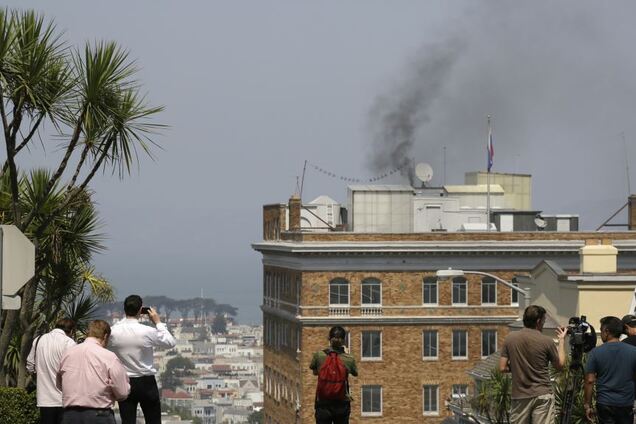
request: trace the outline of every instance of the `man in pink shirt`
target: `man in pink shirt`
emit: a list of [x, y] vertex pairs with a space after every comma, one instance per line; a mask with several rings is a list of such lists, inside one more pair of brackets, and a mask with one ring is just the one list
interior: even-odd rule
[[130, 387], [127, 374], [121, 363], [115, 354], [106, 349], [111, 331], [109, 324], [101, 320], [95, 320], [90, 323], [88, 329], [88, 336], [84, 342], [67, 350], [62, 358], [57, 376], [57, 387], [62, 390], [64, 411], [63, 424], [115, 424], [112, 408], [114, 402], [125, 399], [129, 395]]

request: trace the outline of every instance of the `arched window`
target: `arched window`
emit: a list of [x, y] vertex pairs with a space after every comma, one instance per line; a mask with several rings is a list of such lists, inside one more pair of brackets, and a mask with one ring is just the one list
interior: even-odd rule
[[330, 282], [329, 287], [329, 301], [330, 305], [349, 305], [349, 281], [342, 279], [335, 279]]
[[452, 281], [452, 303], [456, 305], [467, 305], [467, 282], [466, 278], [462, 277], [455, 277]]
[[382, 288], [381, 283], [379, 280], [372, 278], [368, 278], [363, 281], [361, 285], [361, 305], [382, 305]]
[[493, 305], [497, 303], [497, 297], [496, 282], [494, 278], [488, 276], [482, 277], [481, 286], [481, 304], [488, 304]]

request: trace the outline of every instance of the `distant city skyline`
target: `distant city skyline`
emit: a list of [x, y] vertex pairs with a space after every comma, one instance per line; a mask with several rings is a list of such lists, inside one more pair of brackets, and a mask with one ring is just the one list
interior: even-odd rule
[[[300, 4], [286, 0], [248, 4], [232, 2], [107, 2], [12, 0], [5, 2], [6, 8], [31, 8], [54, 20], [73, 46], [82, 47], [87, 40], [115, 40], [139, 61], [140, 79], [151, 103], [167, 106], [157, 121], [171, 126], [157, 139], [156, 162], [143, 158], [140, 170], [121, 182], [107, 174], [93, 183], [108, 251], [95, 259], [96, 269], [112, 282], [120, 299], [131, 293], [179, 298], [196, 297], [204, 287], [205, 295], [238, 307], [240, 322], [261, 322], [262, 266], [250, 243], [261, 239], [261, 205], [275, 201], [285, 202], [294, 191], [305, 159], [341, 175], [365, 177], [381, 174], [382, 159], [410, 136], [402, 156], [433, 164], [435, 184], [442, 183], [445, 148], [447, 183], [461, 183], [464, 172], [486, 169], [486, 115], [493, 115], [494, 171], [533, 174], [533, 207], [543, 211], [581, 214], [581, 229], [594, 229], [628, 200], [626, 166], [635, 160], [636, 124], [633, 119], [636, 59], [632, 53], [634, 3], [621, 0], [608, 5], [590, 1], [513, 3], [463, 1], [450, 3], [442, 1], [393, 4], [363, 1]], [[303, 201], [325, 194], [344, 203], [346, 182], [309, 169], [305, 179]], [[46, 153], [36, 144], [25, 166], [51, 165], [51, 157], [59, 155], [58, 141], [45, 136]], [[402, 116], [413, 131], [399, 130], [395, 145], [379, 143], [378, 132], [398, 128], [385, 123], [391, 116]], [[394, 176], [384, 182], [405, 183], [405, 179]], [[405, 110], [397, 107], [403, 101], [411, 106]]]

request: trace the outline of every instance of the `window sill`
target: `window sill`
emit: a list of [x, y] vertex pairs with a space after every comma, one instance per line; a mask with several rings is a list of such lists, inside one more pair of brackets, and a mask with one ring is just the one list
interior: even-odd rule
[[423, 416], [429, 417], [434, 416], [440, 416], [439, 411], [435, 412], [425, 412], [424, 411]]
[[467, 361], [468, 359], [468, 357], [452, 357], [451, 359], [454, 361]]
[[361, 415], [363, 417], [382, 417], [382, 413], [380, 412], [362, 412]]
[[426, 362], [437, 361], [439, 360], [439, 357], [422, 357], [422, 360]]
[[372, 357], [368, 358], [364, 357], [361, 357], [361, 362], [382, 362], [382, 357], [376, 358], [378, 357]]

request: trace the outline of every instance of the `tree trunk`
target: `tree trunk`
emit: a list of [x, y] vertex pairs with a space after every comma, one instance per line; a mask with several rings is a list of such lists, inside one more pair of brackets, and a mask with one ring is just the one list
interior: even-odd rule
[[25, 286], [23, 297], [23, 304], [20, 313], [20, 323], [23, 330], [20, 346], [20, 360], [18, 368], [18, 387], [25, 387], [27, 379], [26, 365], [26, 361], [32, 344], [34, 331], [38, 322], [34, 319], [33, 314], [39, 279], [37, 273]]
[[5, 356], [6, 356], [9, 346], [15, 330], [15, 328], [19, 318], [19, 310], [9, 310], [5, 319], [2, 331], [0, 335], [0, 361], [1, 359], [0, 368], [0, 386], [5, 386], [7, 385], [5, 369], [3, 365]]
[[22, 334], [20, 345], [20, 362], [18, 368], [17, 383], [17, 387], [21, 388], [25, 388], [29, 380], [29, 375], [26, 369], [26, 360], [31, 349], [34, 337], [36, 327], [36, 323], [32, 322], [26, 330]]

